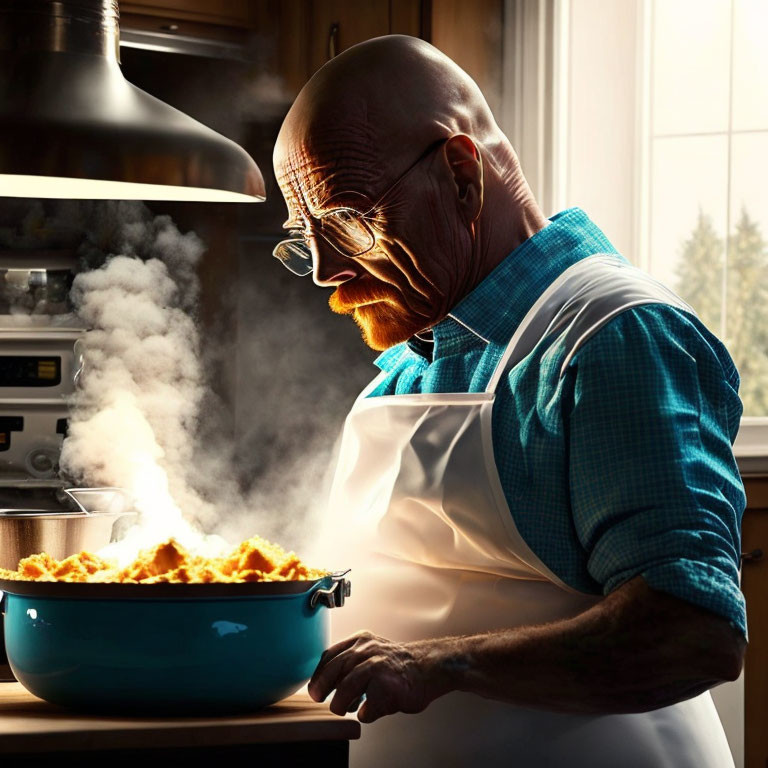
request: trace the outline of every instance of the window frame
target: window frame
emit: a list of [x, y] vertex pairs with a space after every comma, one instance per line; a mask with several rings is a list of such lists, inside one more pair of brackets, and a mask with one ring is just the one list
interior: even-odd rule
[[[568, 204], [570, 133], [570, 20], [572, 0], [505, 0], [501, 126], [516, 149], [530, 186], [546, 216], [562, 209]], [[651, 119], [653, 0], [636, 0], [635, 118], [633, 199], [629, 202], [633, 207], [633, 232], [635, 263], [647, 271], [650, 265], [650, 195], [653, 142]], [[733, 452], [742, 474], [768, 474], [768, 416], [743, 416]], [[727, 221], [730, 227], [730, 201]]]

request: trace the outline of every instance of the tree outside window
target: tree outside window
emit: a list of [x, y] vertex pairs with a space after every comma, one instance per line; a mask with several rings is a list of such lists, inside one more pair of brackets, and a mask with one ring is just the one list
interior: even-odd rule
[[[741, 395], [746, 415], [768, 415], [768, 244], [754, 219], [743, 208], [727, 243], [728, 267], [726, 274], [724, 301], [722, 281], [717, 278], [724, 273], [726, 242], [717, 232], [710, 215], [700, 211], [695, 229], [683, 244], [676, 271], [676, 290], [697, 312], [704, 324], [713, 329], [725, 328], [723, 339], [741, 375]], [[723, 319], [723, 302], [727, 310]]]

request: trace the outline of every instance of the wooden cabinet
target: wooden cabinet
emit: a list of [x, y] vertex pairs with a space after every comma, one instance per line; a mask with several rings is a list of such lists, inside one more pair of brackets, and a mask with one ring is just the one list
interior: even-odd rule
[[313, 73], [336, 54], [362, 41], [390, 33], [390, 0], [359, 0], [353, 4], [342, 0], [311, 0], [307, 5], [308, 56], [309, 72]]
[[314, 72], [333, 56], [359, 42], [386, 34], [407, 34], [427, 40], [451, 57], [475, 79], [494, 110], [499, 107], [501, 90], [503, 0], [358, 0], [354, 3], [347, 0], [268, 0], [257, 4], [265, 18], [256, 21], [257, 28], [273, 35], [274, 68], [281, 76], [288, 92], [295, 95]]
[[201, 23], [237, 27], [247, 27], [251, 25], [256, 3], [252, 0], [139, 0], [119, 3], [121, 15], [130, 13], [143, 16], [164, 17]]
[[396, 33], [422, 36], [422, 0], [324, 0], [268, 0], [261, 6], [269, 17], [259, 27], [270, 39], [267, 44], [273, 49], [272, 65], [280, 77], [288, 95], [294, 97], [315, 71], [335, 55], [362, 41], [387, 34]]
[[475, 79], [498, 116], [501, 98], [503, 0], [328, 0], [121, 0], [121, 28], [130, 32], [221, 41], [241, 46], [263, 73], [278, 77], [287, 106], [315, 71], [335, 55], [359, 42], [386, 34], [406, 34], [427, 40], [447, 54]]
[[260, 3], [253, 0], [141, 0], [137, 2], [119, 2], [121, 30], [125, 39], [127, 33], [146, 33], [163, 36], [167, 40], [173, 37], [222, 42], [244, 48], [248, 44], [252, 31], [257, 25], [259, 18]]
[[744, 517], [742, 531], [742, 550], [747, 554], [742, 567], [742, 587], [747, 603], [749, 638], [744, 671], [745, 699], [745, 768], [766, 768], [768, 764], [768, 663], [768, 476], [745, 478], [748, 506]]
[[431, 0], [428, 13], [429, 27], [425, 38], [456, 62], [477, 82], [497, 119], [501, 118], [502, 69], [503, 43], [502, 35], [504, 4], [502, 0]]

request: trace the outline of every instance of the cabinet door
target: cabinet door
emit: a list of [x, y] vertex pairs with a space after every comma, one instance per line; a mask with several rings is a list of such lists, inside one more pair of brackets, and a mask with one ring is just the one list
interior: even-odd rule
[[762, 557], [756, 558], [754, 554], [743, 561], [742, 578], [742, 587], [747, 604], [749, 639], [745, 662], [745, 768], [766, 768], [768, 764], [768, 660], [768, 508], [747, 509], [743, 522], [743, 550], [747, 553], [762, 552]]
[[390, 30], [390, 0], [358, 0], [352, 3], [347, 0], [310, 0], [308, 18], [309, 56], [310, 75], [336, 54], [364, 40], [388, 34]]
[[504, 8], [504, 0], [430, 0], [431, 9], [429, 13], [430, 27], [426, 38], [463, 68], [477, 83], [495, 114], [500, 115], [502, 71], [502, 28]]
[[211, 24], [218, 24], [239, 27], [249, 26], [251, 11], [248, 0], [125, 0], [118, 3], [121, 13], [130, 13], [139, 15], [160, 16], [184, 20], [196, 21]]

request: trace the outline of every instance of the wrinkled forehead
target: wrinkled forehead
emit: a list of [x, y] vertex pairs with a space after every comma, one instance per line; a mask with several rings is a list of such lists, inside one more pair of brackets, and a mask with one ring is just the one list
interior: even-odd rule
[[381, 152], [381, 145], [370, 130], [333, 127], [326, 129], [314, 129], [305, 135], [283, 143], [274, 169], [291, 214], [316, 215], [333, 208], [346, 207], [365, 213], [374, 203], [389, 177], [397, 160]]

